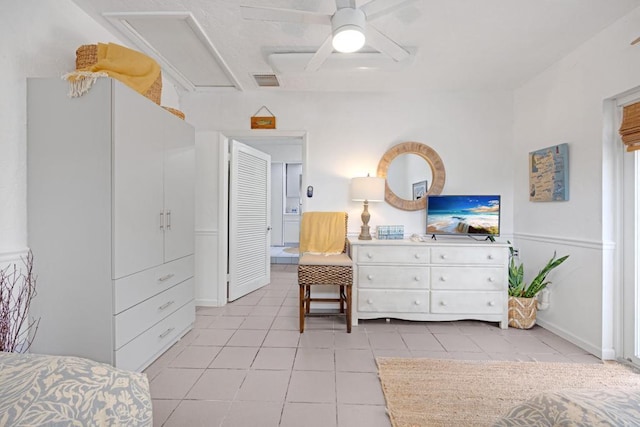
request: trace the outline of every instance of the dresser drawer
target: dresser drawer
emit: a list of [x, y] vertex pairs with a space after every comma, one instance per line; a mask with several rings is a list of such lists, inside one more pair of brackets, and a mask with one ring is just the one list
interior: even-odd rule
[[133, 306], [178, 284], [193, 276], [194, 268], [194, 260], [193, 256], [189, 256], [119, 279], [115, 281], [114, 298], [114, 312], [117, 314]]
[[362, 263], [383, 263], [406, 264], [426, 264], [429, 260], [430, 248], [417, 245], [415, 246], [371, 246], [363, 247], [358, 250], [357, 262]]
[[118, 368], [135, 371], [141, 371], [171, 345], [175, 342], [186, 332], [191, 329], [195, 321], [195, 302], [192, 300], [178, 310], [155, 325], [115, 352], [115, 366]]
[[379, 266], [365, 265], [358, 268], [358, 288], [382, 288], [393, 289], [397, 288], [410, 289], [428, 289], [429, 285], [429, 267], [424, 267], [406, 266], [402, 267], [392, 266]]
[[490, 290], [498, 291], [506, 289], [507, 276], [507, 272], [504, 268], [498, 267], [469, 267], [465, 268], [453, 267], [431, 267], [431, 289], [438, 290]]
[[118, 349], [130, 341], [138, 335], [170, 314], [188, 302], [194, 299], [194, 279], [190, 278], [179, 284], [139, 304], [134, 306], [123, 312], [115, 316], [115, 348]]
[[415, 291], [403, 290], [399, 291], [389, 290], [382, 290], [360, 289], [358, 292], [358, 311], [363, 312], [402, 313], [427, 313], [429, 305], [429, 296], [428, 291]]
[[434, 246], [431, 250], [431, 264], [453, 264], [504, 265], [508, 260], [508, 251], [503, 247], [463, 247], [459, 248], [449, 247], [438, 247]]
[[445, 314], [500, 314], [504, 311], [506, 295], [506, 291], [502, 292], [448, 291], [431, 291], [431, 313]]

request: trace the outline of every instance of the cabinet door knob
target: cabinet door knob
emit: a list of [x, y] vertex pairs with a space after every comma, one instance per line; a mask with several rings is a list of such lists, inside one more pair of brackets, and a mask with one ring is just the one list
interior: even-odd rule
[[446, 306], [447, 305], [445, 301], [440, 301], [439, 305], [440, 304], [442, 306]]
[[367, 303], [370, 304], [374, 303], [373, 302], [373, 300], [371, 299], [367, 299]]
[[420, 305], [421, 304], [420, 300], [415, 300], [414, 303], [416, 305]]

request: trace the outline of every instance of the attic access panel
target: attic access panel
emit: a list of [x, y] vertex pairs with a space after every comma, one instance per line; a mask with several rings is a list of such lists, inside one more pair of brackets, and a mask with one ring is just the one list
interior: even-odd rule
[[186, 90], [206, 90], [224, 88], [242, 89], [239, 83], [216, 48], [191, 13], [159, 12], [138, 12], [134, 13], [105, 13], [104, 16], [108, 19], [128, 38], [142, 51], [155, 59], [160, 65], [165, 74]]

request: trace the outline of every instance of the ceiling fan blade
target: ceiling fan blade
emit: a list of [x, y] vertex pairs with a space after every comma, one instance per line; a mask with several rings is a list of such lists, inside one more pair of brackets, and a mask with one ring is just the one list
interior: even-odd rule
[[360, 7], [360, 8], [365, 14], [368, 20], [372, 20], [378, 17], [391, 12], [396, 9], [404, 6], [417, 0], [373, 0]]
[[411, 55], [408, 51], [386, 36], [370, 25], [367, 25], [366, 30], [366, 44], [375, 49], [389, 56], [398, 62], [406, 59]]
[[317, 13], [313, 12], [296, 10], [264, 7], [244, 6], [240, 6], [241, 14], [244, 19], [294, 23], [331, 25], [331, 15]]
[[317, 71], [331, 54], [333, 52], [332, 39], [332, 35], [329, 35], [313, 56], [309, 61], [305, 68], [305, 71]]
[[356, 7], [356, 0], [336, 0], [336, 9], [347, 8], [351, 8], [355, 9]]

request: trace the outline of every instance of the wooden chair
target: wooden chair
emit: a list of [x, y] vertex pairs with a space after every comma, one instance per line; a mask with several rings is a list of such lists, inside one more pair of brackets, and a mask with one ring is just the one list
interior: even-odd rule
[[[344, 313], [347, 326], [347, 332], [351, 333], [352, 293], [352, 261], [348, 253], [347, 226], [348, 216], [346, 212], [311, 212], [303, 214], [301, 222], [301, 243], [298, 270], [299, 296], [300, 300], [299, 311], [300, 333], [304, 332], [305, 317], [310, 314], [310, 306], [312, 301], [325, 302], [339, 302], [339, 313]], [[306, 236], [314, 236], [318, 233], [326, 238], [326, 233], [334, 233], [334, 239], [339, 238], [337, 232], [344, 241], [341, 253], [326, 254], [318, 253], [312, 249], [308, 252], [303, 252], [305, 246], [303, 241]], [[338, 298], [311, 298], [311, 289], [312, 285], [330, 285], [339, 287]], [[321, 225], [337, 215], [344, 215], [344, 227], [333, 227], [327, 229]]]

